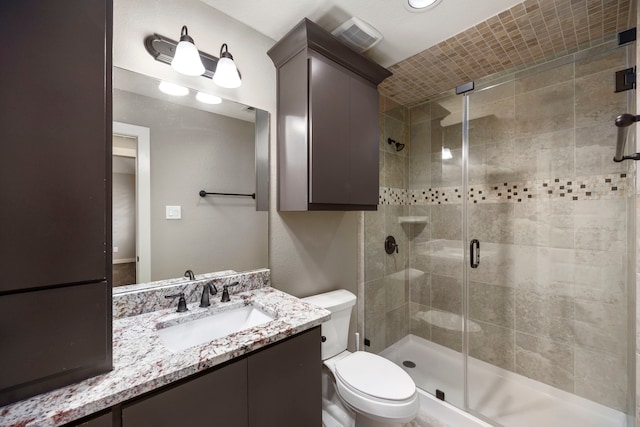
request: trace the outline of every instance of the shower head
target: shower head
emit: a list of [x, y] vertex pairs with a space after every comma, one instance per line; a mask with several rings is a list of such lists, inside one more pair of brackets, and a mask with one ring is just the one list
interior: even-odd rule
[[388, 138], [387, 140], [388, 144], [395, 144], [396, 153], [397, 152], [404, 150], [405, 144], [401, 143], [396, 141], [391, 138]]

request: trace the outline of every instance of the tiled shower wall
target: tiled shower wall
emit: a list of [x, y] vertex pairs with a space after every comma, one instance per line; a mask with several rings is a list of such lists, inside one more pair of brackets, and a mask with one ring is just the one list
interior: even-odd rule
[[[481, 268], [469, 270], [469, 317], [472, 322], [469, 347], [470, 356], [626, 412], [628, 401], [627, 217], [635, 192], [629, 161], [618, 165], [611, 161], [615, 147], [616, 129], [612, 124], [613, 117], [627, 110], [627, 94], [612, 93], [613, 72], [626, 66], [625, 50], [621, 49], [591, 58], [584, 52], [518, 74], [516, 80], [470, 95], [469, 237], [481, 240]], [[460, 351], [463, 337], [455, 321], [450, 326], [434, 320], [438, 314], [462, 315], [462, 234], [461, 97], [449, 96], [408, 109], [384, 99], [381, 103], [381, 202], [378, 212], [365, 212], [365, 335], [371, 342], [370, 351], [379, 351], [410, 333]], [[383, 243], [386, 235], [393, 235], [399, 243], [399, 253], [386, 255]], [[406, 145], [401, 152], [385, 142], [390, 137]], [[450, 149], [453, 158], [442, 159], [442, 147]]]

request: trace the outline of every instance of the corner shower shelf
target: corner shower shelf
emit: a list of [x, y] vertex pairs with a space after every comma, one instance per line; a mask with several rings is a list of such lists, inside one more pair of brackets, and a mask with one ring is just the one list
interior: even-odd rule
[[405, 223], [412, 224], [424, 224], [428, 223], [428, 217], [426, 216], [400, 216], [397, 221], [401, 224]]

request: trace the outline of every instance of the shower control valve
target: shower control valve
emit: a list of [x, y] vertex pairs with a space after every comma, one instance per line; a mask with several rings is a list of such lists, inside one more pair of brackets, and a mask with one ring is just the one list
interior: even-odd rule
[[392, 236], [387, 236], [384, 243], [385, 247], [385, 252], [390, 255], [394, 253], [399, 253], [398, 245], [396, 242], [395, 238]]

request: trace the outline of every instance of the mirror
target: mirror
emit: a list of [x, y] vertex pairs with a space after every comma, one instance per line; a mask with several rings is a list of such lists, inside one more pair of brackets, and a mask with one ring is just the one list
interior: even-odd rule
[[[205, 104], [196, 99], [197, 91], [190, 89], [185, 96], [167, 95], [159, 90], [160, 80], [115, 67], [113, 71], [113, 118], [114, 122], [113, 175], [113, 234], [114, 286], [179, 278], [189, 269], [197, 275], [219, 271], [243, 271], [268, 267], [268, 177], [269, 113], [264, 111], [226, 100], [216, 104]], [[232, 193], [241, 195], [199, 195], [201, 191], [212, 193]]]

